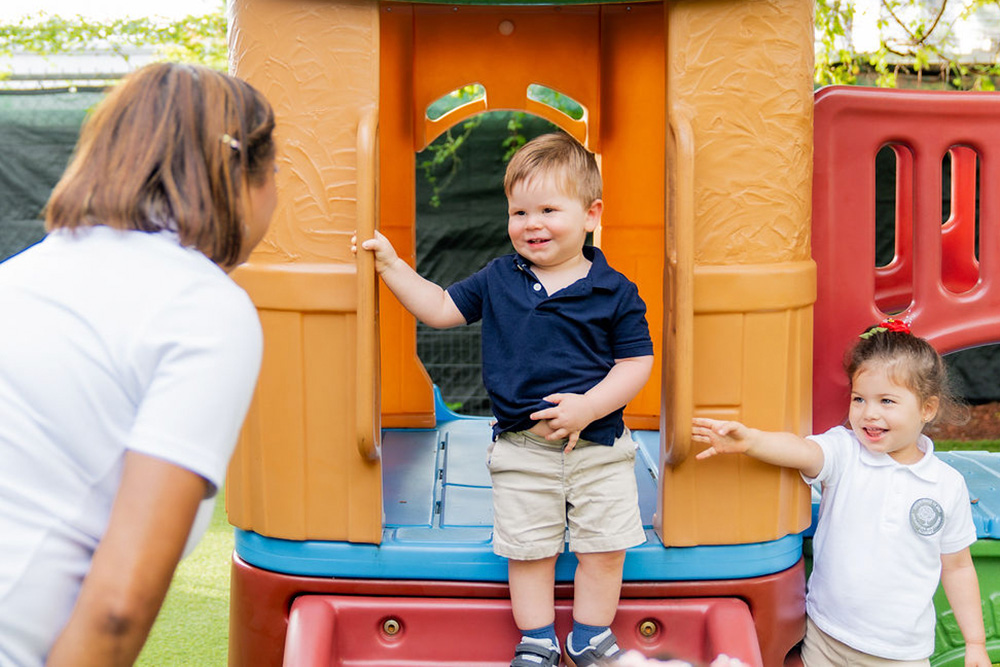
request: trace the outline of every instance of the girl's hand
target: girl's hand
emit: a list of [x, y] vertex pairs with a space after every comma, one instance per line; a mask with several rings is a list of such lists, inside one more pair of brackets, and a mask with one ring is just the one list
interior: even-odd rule
[[693, 418], [692, 423], [692, 439], [697, 442], [707, 443], [709, 447], [697, 454], [695, 459], [705, 459], [718, 454], [733, 453], [742, 453], [747, 451], [749, 444], [746, 440], [749, 434], [749, 429], [741, 423], [733, 421], [726, 421], [704, 418]]
[[[384, 235], [377, 231], [374, 238], [363, 241], [360, 245], [361, 249], [373, 252], [375, 256], [375, 268], [380, 275], [397, 261], [398, 256], [392, 245]], [[357, 234], [351, 236], [351, 251], [355, 256], [358, 250]]]
[[965, 651], [965, 667], [991, 667], [992, 662], [988, 654], [984, 643], [967, 643]]
[[563, 452], [568, 453], [574, 449], [579, 439], [581, 431], [597, 417], [585, 395], [568, 393], [556, 393], [544, 397], [543, 400], [556, 404], [552, 407], [537, 411], [531, 414], [530, 419], [538, 421], [545, 420], [553, 431], [545, 438], [549, 440], [569, 439]]

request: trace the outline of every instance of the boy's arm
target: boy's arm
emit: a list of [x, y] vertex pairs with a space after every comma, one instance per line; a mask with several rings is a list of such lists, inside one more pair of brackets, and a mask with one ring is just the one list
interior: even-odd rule
[[[446, 291], [436, 284], [424, 278], [397, 255], [391, 244], [385, 236], [376, 231], [375, 238], [363, 241], [359, 247], [375, 254], [375, 264], [377, 272], [388, 287], [407, 310], [423, 323], [435, 328], [448, 328], [467, 323], [465, 318]], [[356, 236], [352, 236], [351, 243], [352, 252], [356, 254], [358, 249]]]
[[704, 459], [721, 453], [745, 453], [757, 459], [775, 465], [797, 469], [809, 477], [816, 477], [822, 469], [824, 457], [821, 447], [815, 442], [788, 432], [769, 432], [749, 428], [739, 422], [700, 418], [693, 418], [692, 423], [692, 439], [697, 442], [709, 443], [709, 447], [696, 455], [696, 459]]
[[970, 667], [989, 667], [991, 662], [985, 647], [985, 633], [982, 612], [982, 604], [977, 577], [969, 547], [957, 552], [941, 556], [942, 569], [941, 582], [955, 618], [966, 644], [965, 666]]
[[564, 451], [569, 452], [575, 447], [581, 432], [588, 424], [622, 407], [638, 394], [650, 376], [654, 357], [648, 355], [615, 360], [614, 365], [602, 381], [583, 394], [559, 393], [548, 395], [543, 400], [554, 403], [553, 407], [544, 409], [531, 414], [531, 420], [546, 420], [553, 431], [545, 437], [552, 440], [569, 438]]

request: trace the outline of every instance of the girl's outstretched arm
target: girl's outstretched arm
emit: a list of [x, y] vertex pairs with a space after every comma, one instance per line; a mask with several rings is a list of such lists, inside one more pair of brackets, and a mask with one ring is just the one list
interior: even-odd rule
[[969, 548], [957, 552], [941, 556], [942, 567], [941, 582], [948, 600], [952, 607], [955, 619], [966, 643], [965, 663], [966, 667], [988, 667], [992, 664], [985, 647], [986, 638], [982, 614], [982, 604], [978, 580]]
[[817, 443], [791, 433], [783, 432], [769, 432], [749, 428], [739, 422], [718, 420], [705, 418], [693, 418], [692, 423], [692, 439], [696, 442], [707, 443], [709, 447], [695, 455], [697, 459], [704, 459], [718, 454], [731, 453], [745, 453], [759, 460], [779, 466], [797, 469], [809, 477], [815, 477], [822, 469], [824, 458], [822, 450]]

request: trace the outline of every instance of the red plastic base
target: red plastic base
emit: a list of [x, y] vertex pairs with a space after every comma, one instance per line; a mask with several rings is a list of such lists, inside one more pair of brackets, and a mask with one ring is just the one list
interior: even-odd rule
[[[340, 596], [301, 596], [293, 602], [284, 655], [285, 666], [340, 666], [390, 667], [404, 664], [414, 667], [462, 666], [469, 667], [494, 667], [508, 664], [520, 635], [513, 626], [509, 602], [502, 600], [387, 598]], [[678, 600], [625, 600], [618, 609], [614, 629], [622, 647], [638, 647], [647, 655], [676, 657], [705, 664], [722, 652], [757, 667], [762, 663], [750, 609], [741, 600], [726, 598]], [[562, 600], [557, 606], [557, 631], [562, 637], [571, 626], [572, 602]]]
[[[518, 636], [510, 614], [508, 586], [494, 583], [358, 580], [290, 576], [253, 568], [234, 555], [232, 571], [229, 664], [242, 667], [275, 667], [282, 665], [288, 635], [289, 655], [285, 665], [356, 665], [368, 667], [408, 664], [417, 665], [507, 665]], [[702, 660], [717, 647], [729, 646], [751, 664], [767, 667], [782, 667], [786, 656], [804, 634], [804, 567], [802, 561], [784, 572], [751, 579], [718, 581], [625, 583], [614, 627], [623, 648], [636, 648], [651, 656], [684, 651], [684, 656]], [[569, 630], [572, 585], [556, 586], [558, 612], [557, 629], [562, 636]], [[720, 644], [696, 645], [713, 637], [719, 621], [727, 627]], [[382, 626], [390, 618], [400, 623], [401, 632], [391, 637]], [[655, 632], [647, 639], [639, 630], [646, 619], [655, 622]], [[759, 644], [759, 656], [754, 655], [753, 643]], [[745, 609], [752, 615], [752, 631]]]

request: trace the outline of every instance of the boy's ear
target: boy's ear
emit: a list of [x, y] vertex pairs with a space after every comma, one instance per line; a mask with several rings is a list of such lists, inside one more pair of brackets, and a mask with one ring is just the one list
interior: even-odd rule
[[600, 199], [594, 199], [586, 213], [585, 228], [586, 232], [592, 232], [596, 230], [601, 220], [601, 216], [603, 211], [603, 201]]

